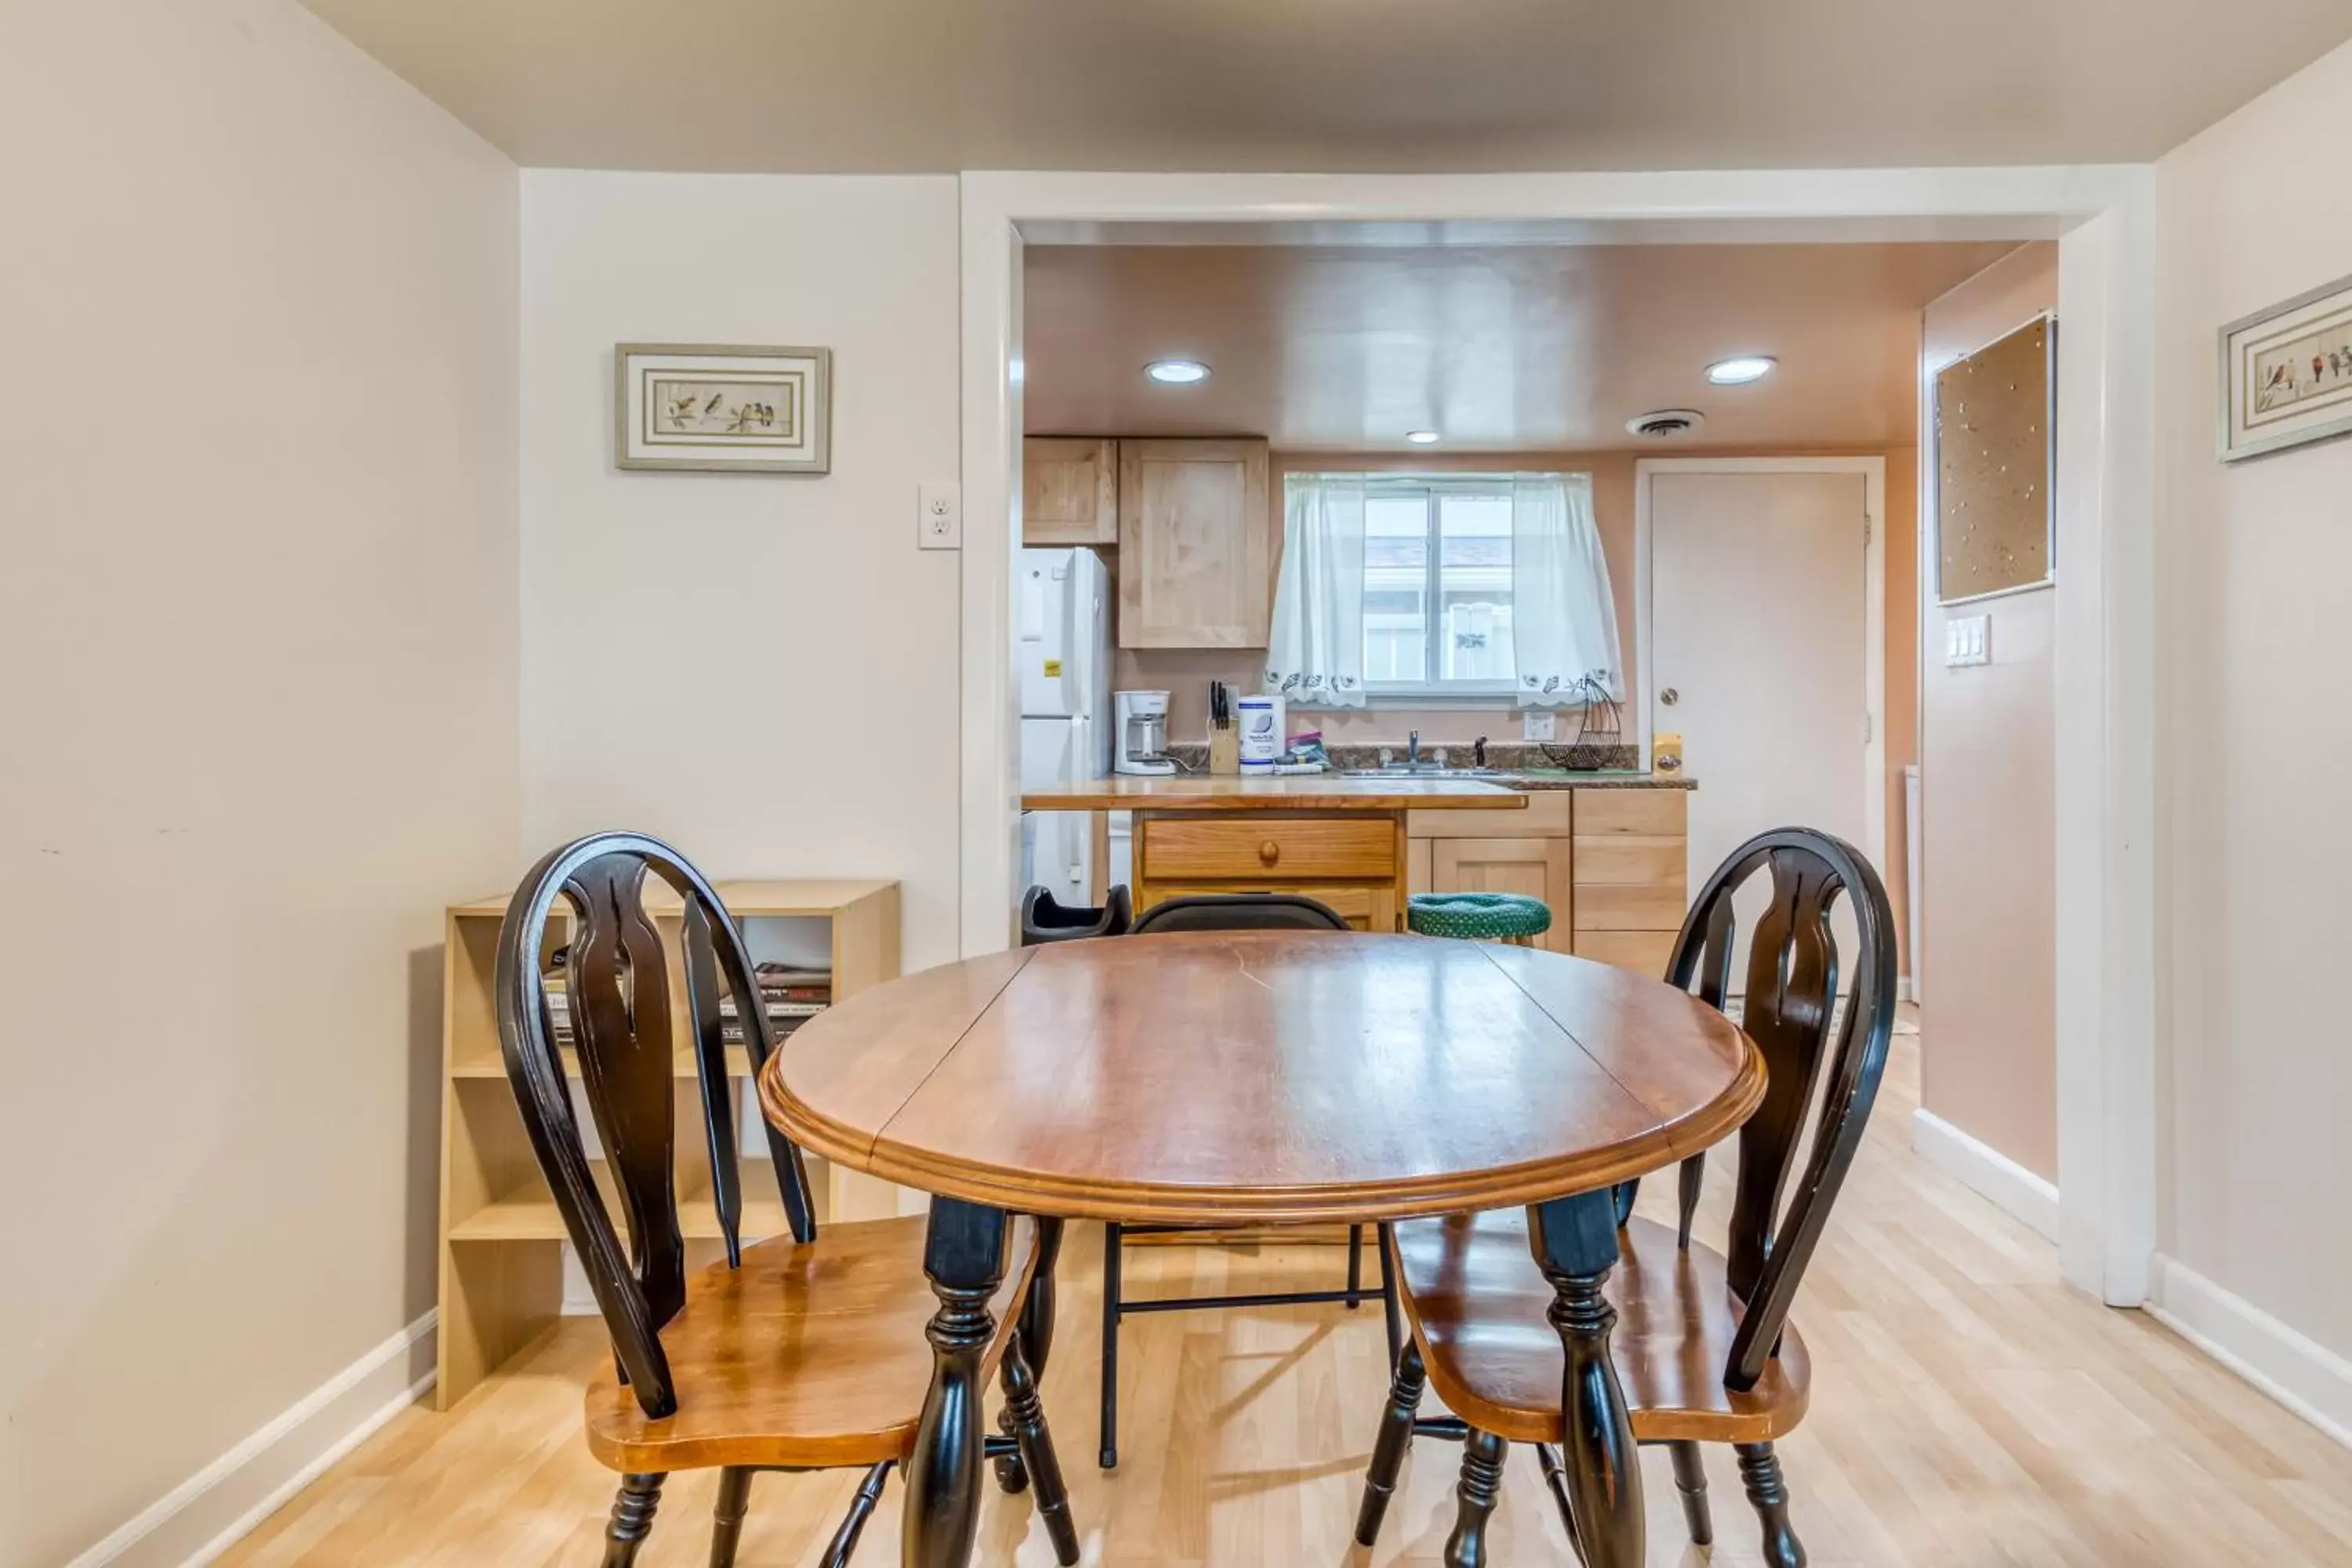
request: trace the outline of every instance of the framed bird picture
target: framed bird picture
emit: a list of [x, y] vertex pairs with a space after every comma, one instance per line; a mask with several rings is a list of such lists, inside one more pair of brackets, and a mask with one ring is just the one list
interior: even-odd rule
[[2352, 433], [2352, 278], [2345, 278], [2229, 324], [2220, 331], [2221, 390], [2220, 457], [2228, 463]]
[[775, 474], [824, 474], [829, 470], [831, 353], [824, 348], [623, 342], [615, 347], [616, 466], [625, 469]]

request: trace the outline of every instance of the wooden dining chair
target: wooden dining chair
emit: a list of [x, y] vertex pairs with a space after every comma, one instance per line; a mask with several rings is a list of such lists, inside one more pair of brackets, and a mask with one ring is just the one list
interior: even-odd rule
[[[1131, 1237], [1180, 1236], [1203, 1227], [1185, 1226], [1133, 1226], [1110, 1221], [1106, 1226], [1099, 1466], [1108, 1470], [1118, 1464], [1118, 1364], [1119, 1324], [1125, 1315], [1173, 1310], [1213, 1310], [1249, 1306], [1343, 1303], [1352, 1310], [1365, 1300], [1362, 1280], [1363, 1226], [1350, 1226], [1348, 1245], [1348, 1284], [1344, 1289], [1129, 1300], [1122, 1289], [1122, 1249]], [[1344, 919], [1318, 900], [1293, 894], [1249, 893], [1178, 897], [1153, 906], [1133, 924], [1129, 935], [1211, 931], [1350, 931]], [[1402, 1328], [1391, 1270], [1383, 1244], [1380, 1253], [1381, 1289], [1393, 1359], [1402, 1341]]]
[[[667, 1475], [693, 1468], [720, 1471], [709, 1562], [731, 1564], [755, 1472], [858, 1467], [866, 1473], [822, 1563], [845, 1565], [893, 1468], [909, 1455], [934, 1368], [925, 1330], [940, 1302], [925, 1279], [923, 1217], [816, 1226], [801, 1150], [772, 1127], [767, 1146], [791, 1235], [743, 1246], [732, 1090], [722, 1036], [720, 993], [732, 994], [753, 1074], [774, 1049], [765, 1009], [740, 932], [708, 881], [674, 850], [649, 837], [606, 832], [551, 851], [524, 879], [506, 910], [496, 953], [495, 985], [501, 1050], [528, 1134], [608, 1330], [615, 1359], [588, 1386], [584, 1423], [591, 1453], [623, 1476], [606, 1534], [604, 1568], [629, 1568], [649, 1531]], [[987, 1453], [1019, 1468], [1063, 1564], [1078, 1562], [1077, 1537], [1018, 1322], [1048, 1297], [1058, 1223], [1018, 1221], [982, 1372], [1000, 1371], [1013, 1435], [987, 1439]], [[724, 1261], [688, 1272], [677, 1192], [675, 1081], [688, 1069], [696, 1079]], [[578, 1086], [593, 1122], [602, 1156], [591, 1156], [576, 1115], [566, 1054], [556, 1047], [541, 967], [551, 911], [561, 897], [574, 916], [566, 969]], [[648, 871], [677, 896], [677, 952], [671, 954], [643, 896]], [[683, 1031], [673, 1020], [673, 978], [683, 982]], [[625, 1250], [611, 1216], [616, 1203], [628, 1230]], [[691, 1069], [673, 1047], [682, 1031]]]
[[[1895, 1016], [1895, 957], [1891, 910], [1876, 871], [1846, 843], [1808, 829], [1761, 834], [1738, 848], [1703, 889], [1675, 947], [1667, 979], [1719, 1009], [1726, 1004], [1736, 942], [1735, 895], [1755, 877], [1769, 875], [1769, 897], [1750, 934], [1742, 1026], [1764, 1056], [1769, 1080], [1763, 1105], [1741, 1130], [1727, 1250], [1721, 1254], [1690, 1238], [1706, 1156], [1682, 1163], [1677, 1228], [1632, 1215], [1633, 1184], [1619, 1190], [1620, 1261], [1603, 1293], [1615, 1329], [1611, 1357], [1637, 1442], [1667, 1445], [1694, 1543], [1713, 1540], [1699, 1443], [1732, 1443], [1772, 1568], [1801, 1568], [1806, 1556], [1791, 1527], [1776, 1443], [1807, 1411], [1811, 1363], [1789, 1310], [1857, 1150], [1879, 1085]], [[1424, 1383], [1458, 1418], [1465, 1447], [1448, 1568], [1475, 1568], [1486, 1561], [1485, 1540], [1508, 1441], [1531, 1443], [1574, 1542], [1578, 1529], [1560, 1461], [1565, 1360], [1561, 1338], [1546, 1320], [1559, 1297], [1532, 1254], [1524, 1210], [1398, 1223], [1390, 1243], [1412, 1338], [1399, 1357], [1360, 1510], [1357, 1540], [1372, 1544], [1413, 1434], [1451, 1424], [1415, 1420]], [[1854, 952], [1841, 953], [1830, 916], [1842, 897], [1854, 922]], [[1843, 1014], [1838, 1008], [1841, 976], [1851, 976]]]

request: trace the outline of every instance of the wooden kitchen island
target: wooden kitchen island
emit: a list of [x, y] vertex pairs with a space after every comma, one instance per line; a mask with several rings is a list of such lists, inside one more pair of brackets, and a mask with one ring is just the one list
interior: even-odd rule
[[1255, 777], [1192, 774], [1164, 777], [1124, 776], [1029, 791], [1021, 799], [1024, 810], [1066, 812], [1132, 811], [1134, 817], [1133, 901], [1137, 913], [1169, 899], [1191, 895], [1263, 891], [1299, 893], [1325, 903], [1360, 931], [1402, 931], [1408, 894], [1407, 815], [1436, 811], [1517, 812], [1527, 808], [1524, 794], [1469, 779], [1361, 779], [1326, 774]]

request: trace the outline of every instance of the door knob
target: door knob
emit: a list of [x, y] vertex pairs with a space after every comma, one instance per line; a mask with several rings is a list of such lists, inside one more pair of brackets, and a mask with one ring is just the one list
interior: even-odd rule
[[1276, 864], [1280, 855], [1280, 847], [1277, 842], [1266, 839], [1258, 848], [1258, 856], [1263, 865], [1270, 868]]
[[1675, 705], [1679, 699], [1678, 689], [1668, 687], [1660, 691], [1659, 700], [1662, 705], [1669, 707]]

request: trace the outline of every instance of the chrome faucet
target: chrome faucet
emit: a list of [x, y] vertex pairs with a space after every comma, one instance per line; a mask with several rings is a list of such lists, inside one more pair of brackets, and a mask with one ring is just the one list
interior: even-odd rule
[[1406, 763], [1408, 768], [1417, 768], [1420, 764], [1420, 734], [1416, 729], [1409, 732]]

